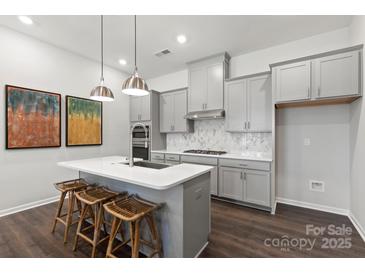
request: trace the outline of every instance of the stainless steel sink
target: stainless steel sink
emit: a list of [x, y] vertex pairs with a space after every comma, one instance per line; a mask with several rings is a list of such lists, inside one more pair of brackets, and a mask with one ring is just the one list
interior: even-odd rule
[[[171, 165], [159, 163], [156, 163], [148, 161], [136, 161], [138, 162], [134, 162], [134, 166], [142, 167], [146, 168], [157, 169], [163, 169], [171, 166]], [[129, 165], [129, 163], [128, 163], [124, 163], [122, 164]]]

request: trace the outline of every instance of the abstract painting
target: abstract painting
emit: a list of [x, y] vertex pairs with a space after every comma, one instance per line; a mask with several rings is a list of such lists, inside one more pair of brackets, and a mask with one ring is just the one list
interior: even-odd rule
[[6, 149], [34, 148], [61, 147], [61, 94], [53, 93], [21, 87], [6, 85]]
[[88, 99], [71, 96], [66, 96], [66, 146], [75, 146], [98, 145], [102, 145], [102, 102]]

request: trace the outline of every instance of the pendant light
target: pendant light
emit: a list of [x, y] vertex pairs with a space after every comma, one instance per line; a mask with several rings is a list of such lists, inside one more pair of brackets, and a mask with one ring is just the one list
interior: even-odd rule
[[112, 101], [114, 100], [114, 96], [112, 92], [108, 87], [104, 86], [103, 65], [104, 65], [103, 50], [103, 15], [100, 16], [101, 28], [101, 72], [100, 85], [95, 87], [91, 92], [90, 97], [90, 99], [100, 101]]
[[136, 34], [137, 36], [136, 27], [136, 14], [134, 17], [134, 28], [135, 34], [134, 38], [135, 42], [134, 46], [135, 59], [134, 57], [135, 67], [134, 72], [129, 78], [125, 80], [122, 86], [122, 92], [125, 94], [133, 96], [144, 96], [149, 94], [149, 90], [147, 85], [143, 78], [142, 78], [138, 75], [137, 66], [137, 50]]

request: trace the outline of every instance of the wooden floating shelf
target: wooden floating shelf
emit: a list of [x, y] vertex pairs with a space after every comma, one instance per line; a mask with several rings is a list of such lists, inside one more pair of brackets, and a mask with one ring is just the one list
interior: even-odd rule
[[280, 109], [284, 108], [305, 107], [315, 106], [326, 105], [347, 104], [351, 103], [361, 97], [362, 96], [357, 96], [353, 97], [348, 97], [338, 98], [332, 99], [334, 98], [328, 99], [321, 99], [304, 101], [298, 102], [291, 102], [279, 103], [275, 104], [275, 108]]

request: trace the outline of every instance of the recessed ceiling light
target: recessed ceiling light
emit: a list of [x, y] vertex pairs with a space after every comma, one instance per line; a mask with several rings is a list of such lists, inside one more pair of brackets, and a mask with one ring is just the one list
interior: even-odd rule
[[184, 44], [187, 40], [186, 36], [184, 35], [179, 35], [177, 36], [177, 40], [180, 44]]
[[19, 18], [18, 19], [24, 24], [28, 25], [32, 25], [33, 23], [33, 21], [30, 17], [21, 15], [17, 17]]
[[119, 62], [121, 65], [126, 65], [127, 63], [127, 61], [123, 59], [120, 59]]

